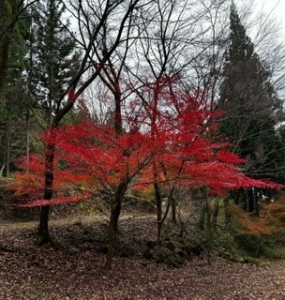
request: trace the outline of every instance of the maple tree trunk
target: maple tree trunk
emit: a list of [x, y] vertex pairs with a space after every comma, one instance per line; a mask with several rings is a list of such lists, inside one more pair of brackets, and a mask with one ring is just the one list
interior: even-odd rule
[[[52, 198], [53, 188], [53, 183], [54, 177], [53, 166], [55, 149], [55, 145], [50, 143], [49, 142], [46, 146], [45, 157], [45, 175], [44, 196], [44, 200], [49, 200]], [[49, 225], [49, 213], [50, 207], [48, 206], [43, 206], [41, 210], [40, 217], [40, 221], [38, 233], [38, 244], [41, 245], [45, 244], [50, 242]]]
[[207, 262], [210, 267], [211, 263], [211, 252], [213, 237], [213, 230], [211, 222], [211, 215], [210, 200], [209, 202], [207, 191], [205, 186], [204, 191], [206, 206], [207, 226]]
[[118, 134], [122, 134], [123, 129], [122, 122], [121, 105], [122, 100], [121, 99], [121, 93], [119, 88], [119, 84], [117, 81], [117, 86], [116, 84], [117, 89], [115, 93], [114, 92], [115, 106], [115, 115], [114, 126], [115, 130]]
[[118, 224], [121, 210], [122, 200], [123, 199], [118, 199], [121, 197], [116, 197], [116, 200], [113, 207], [111, 211], [111, 215], [110, 222], [112, 225], [113, 230], [116, 234], [118, 230]]
[[48, 206], [44, 206], [41, 208], [40, 215], [40, 221], [38, 235], [38, 245], [40, 246], [42, 245], [50, 242], [49, 228], [48, 225], [49, 215], [49, 211], [50, 207]]
[[[162, 223], [163, 223], [162, 218], [162, 199], [159, 186], [159, 184], [158, 157], [156, 153], [153, 158], [152, 166], [153, 178], [153, 184], [154, 188], [156, 205], [157, 215], [157, 241], [160, 241], [161, 237]], [[151, 123], [151, 137], [153, 144], [154, 147], [156, 147], [157, 141], [157, 129], [156, 125], [158, 113], [158, 98], [160, 90], [160, 85], [159, 80], [156, 80], [154, 91], [153, 99], [154, 101], [152, 110]]]
[[171, 195], [173, 194], [170, 194], [169, 197], [165, 211], [162, 217], [162, 209], [161, 212], [161, 218], [159, 222], [158, 223], [158, 228], [157, 241], [160, 241], [161, 235], [162, 226], [164, 222], [168, 215], [170, 207], [171, 207]]
[[112, 209], [110, 220], [108, 232], [108, 248], [106, 261], [105, 266], [106, 269], [110, 270], [112, 267], [112, 261], [114, 253], [115, 245], [116, 233], [114, 227], [116, 227], [114, 224], [116, 223], [115, 216], [115, 214], [113, 214], [113, 210]]
[[160, 191], [159, 186], [157, 182], [154, 182], [155, 197], [156, 201], [157, 215], [157, 241], [160, 241], [161, 237], [162, 223], [162, 200]]
[[112, 267], [112, 262], [115, 250], [115, 245], [118, 229], [118, 222], [121, 210], [121, 201], [117, 201], [114, 208], [111, 211], [110, 221], [109, 225], [108, 234], [108, 248], [106, 261], [105, 266], [106, 269], [111, 269]]
[[106, 269], [111, 269], [112, 265], [112, 261], [114, 253], [115, 247], [115, 243], [118, 230], [118, 223], [120, 215], [123, 197], [126, 191], [127, 183], [126, 181], [122, 181], [119, 185], [111, 207], [111, 213], [108, 232], [108, 248], [106, 261], [105, 266]]

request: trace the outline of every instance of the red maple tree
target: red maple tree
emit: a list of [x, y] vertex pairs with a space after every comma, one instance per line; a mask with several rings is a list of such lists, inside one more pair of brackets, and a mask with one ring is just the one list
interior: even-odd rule
[[[65, 125], [57, 129], [53, 129], [47, 134], [42, 137], [45, 142], [56, 147], [54, 179], [54, 189], [59, 190], [68, 185], [72, 185], [84, 193], [66, 197], [59, 195], [48, 201], [43, 199], [44, 165], [39, 155], [32, 155], [29, 163], [30, 173], [18, 172], [15, 176], [15, 183], [12, 187], [16, 195], [31, 193], [31, 202], [24, 205], [28, 207], [59, 204], [70, 201], [76, 201], [88, 196], [99, 188], [109, 191], [113, 195], [111, 202], [110, 232], [109, 238], [112, 243], [108, 245], [113, 248], [114, 234], [117, 229], [121, 206], [125, 194], [131, 182], [142, 186], [154, 185], [158, 215], [159, 232], [163, 221], [161, 206], [161, 191], [163, 184], [171, 185], [171, 189], [180, 186], [192, 189], [206, 186], [208, 193], [223, 194], [230, 190], [242, 188], [257, 187], [275, 188], [279, 186], [269, 182], [252, 179], [243, 174], [240, 166], [244, 161], [227, 150], [229, 145], [219, 140], [216, 133], [217, 125], [216, 119], [222, 112], [214, 112], [204, 99], [198, 93], [194, 96], [178, 89], [172, 79], [166, 78], [161, 78], [154, 83], [145, 85], [143, 102], [139, 110], [135, 109], [141, 104], [137, 97], [130, 105], [129, 116], [124, 119], [125, 130], [119, 133], [113, 128], [107, 125], [100, 125], [90, 120], [72, 125]], [[25, 160], [20, 161], [18, 166], [24, 170]], [[133, 180], [136, 175], [137, 181]]]
[[[142, 188], [153, 185], [157, 208], [158, 240], [160, 236], [161, 226], [167, 215], [169, 207], [172, 201], [175, 210], [175, 200], [172, 194], [177, 187], [184, 187], [188, 189], [206, 188], [208, 194], [225, 194], [230, 190], [253, 187], [276, 188], [281, 186], [266, 181], [255, 180], [246, 176], [242, 173], [242, 166], [243, 160], [228, 150], [230, 145], [222, 140], [217, 134], [218, 123], [217, 119], [223, 112], [213, 110], [205, 98], [206, 93], [197, 93], [192, 95], [180, 89], [173, 78], [160, 78], [156, 81], [145, 85], [144, 90], [135, 101], [137, 106], [141, 100], [142, 108], [140, 118], [144, 124], [145, 131], [149, 134], [153, 149], [156, 149], [151, 162], [145, 169], [141, 171], [140, 182]], [[168, 193], [168, 205], [163, 217], [162, 210], [162, 195]]]

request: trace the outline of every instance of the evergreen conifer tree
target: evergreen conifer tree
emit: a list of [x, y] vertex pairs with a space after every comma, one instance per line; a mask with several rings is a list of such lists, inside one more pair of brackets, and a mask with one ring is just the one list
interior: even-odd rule
[[220, 93], [219, 108], [224, 109], [226, 114], [222, 122], [221, 131], [229, 140], [233, 145], [235, 153], [248, 160], [246, 172], [250, 175], [258, 178], [267, 177], [274, 179], [274, 176], [272, 168], [276, 169], [276, 162], [271, 161], [280, 143], [275, 131], [276, 119], [276, 111], [280, 109], [280, 101], [276, 96], [274, 89], [270, 82], [270, 73], [267, 71], [255, 50], [253, 43], [247, 34], [238, 14], [236, 7], [232, 3], [230, 14], [230, 26], [229, 47], [225, 55], [225, 60], [223, 73], [224, 79], [222, 83]]
[[[245, 172], [250, 176], [256, 178], [268, 178], [274, 181], [280, 182], [284, 182], [284, 159], [281, 158], [284, 154], [282, 138], [277, 133], [275, 128], [278, 122], [277, 116], [281, 109], [281, 103], [276, 94], [270, 80], [270, 73], [266, 68], [258, 55], [255, 51], [254, 45], [247, 33], [245, 28], [241, 21], [234, 3], [232, 3], [230, 11], [230, 24], [229, 47], [225, 54], [225, 59], [223, 73], [224, 78], [220, 90], [220, 96], [218, 107], [226, 112], [221, 124], [221, 132], [229, 141], [233, 146], [233, 151], [241, 157], [246, 159]], [[244, 207], [248, 212], [258, 212], [258, 203], [256, 197], [256, 193], [252, 193], [252, 189], [241, 193], [243, 195], [242, 200]]]
[[33, 13], [34, 17], [32, 28], [32, 35], [30, 43], [32, 61], [31, 72], [32, 92], [35, 97], [36, 101], [35, 105], [39, 108], [43, 110], [48, 125], [52, 115], [58, 111], [63, 104], [58, 100], [62, 94], [70, 80], [78, 68], [79, 53], [75, 48], [75, 41], [71, 36], [68, 29], [69, 25], [68, 19], [65, 23], [61, 22], [64, 18], [65, 7], [62, 1], [54, 0], [40, 1]]
[[[22, 9], [23, 3], [19, 0], [14, 0], [10, 1], [6, 0], [2, 0], [0, 7], [0, 33], [5, 32], [0, 41], [0, 89], [2, 93], [6, 85], [10, 85], [15, 83], [16, 79], [20, 78], [23, 72], [27, 67], [27, 60], [25, 56], [27, 52], [26, 41], [28, 35], [29, 19], [23, 18], [13, 23], [13, 21], [18, 12]], [[8, 26], [12, 23], [12, 26]], [[10, 28], [7, 30], [5, 29]]]
[[24, 144], [22, 139], [24, 135], [19, 133], [19, 128], [23, 128], [23, 124], [25, 124], [25, 91], [23, 79], [23, 75], [28, 66], [26, 40], [28, 36], [29, 18], [22, 18], [15, 21], [17, 15], [23, 8], [23, 1], [17, 0], [2, 0], [0, 6], [0, 31], [1, 35], [0, 40], [0, 128], [0, 176], [5, 168], [4, 174], [9, 176], [10, 162], [17, 153], [21, 152], [19, 145]]

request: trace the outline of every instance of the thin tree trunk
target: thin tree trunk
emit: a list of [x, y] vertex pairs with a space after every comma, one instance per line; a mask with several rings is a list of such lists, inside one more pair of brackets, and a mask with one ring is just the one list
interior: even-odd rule
[[3, 175], [3, 172], [5, 168], [5, 163], [3, 163], [2, 167], [0, 169], [0, 177], [4, 176]]
[[6, 177], [9, 177], [10, 175], [10, 125], [8, 121], [6, 124], [6, 134], [5, 151], [6, 154], [5, 157], [6, 170], [5, 173]]
[[157, 241], [160, 241], [161, 237], [162, 225], [162, 200], [159, 186], [156, 180], [154, 182], [155, 198], [156, 202], [157, 218]]
[[119, 88], [119, 84], [118, 82], [116, 86], [117, 88], [117, 89], [114, 94], [115, 104], [115, 109], [114, 124], [114, 128], [117, 134], [122, 134], [123, 129], [122, 126], [122, 122], [121, 105], [121, 93]]
[[246, 190], [246, 212], [249, 214], [251, 211], [251, 206], [250, 201], [249, 192], [250, 191]]
[[176, 200], [171, 194], [170, 202], [171, 200], [171, 218], [173, 223], [175, 224], [177, 223], [176, 212]]
[[258, 189], [254, 188], [253, 193], [253, 197], [254, 211], [254, 215], [257, 217], [259, 217], [259, 206], [257, 194], [257, 190]]
[[29, 105], [28, 108], [26, 118], [26, 153], [27, 167], [26, 172], [29, 172], [30, 154], [30, 136], [29, 138], [30, 130], [30, 114]]
[[162, 217], [162, 209], [161, 212], [161, 218], [158, 224], [158, 228], [157, 241], [160, 241], [161, 235], [162, 227], [166, 218], [167, 218], [169, 211], [169, 210], [171, 206], [171, 201], [172, 193], [170, 193], [167, 204], [165, 211]]
[[254, 210], [254, 206], [255, 202], [254, 204], [255, 199], [254, 198], [254, 194], [252, 190], [253, 189], [247, 189], [246, 192], [246, 198], [247, 208], [247, 212], [248, 214], [252, 214], [255, 213]]
[[111, 210], [111, 221], [114, 232], [117, 233], [118, 231], [118, 227], [119, 219], [121, 211], [122, 201], [123, 195], [116, 195], [115, 198], [115, 200]]
[[224, 209], [224, 213], [225, 223], [226, 225], [230, 223], [231, 221], [230, 205], [229, 200], [229, 196], [227, 196], [223, 199]]
[[217, 227], [218, 223], [219, 207], [220, 209], [219, 200], [219, 199], [217, 199], [216, 198], [215, 203], [212, 215], [212, 227], [214, 231]]
[[120, 215], [123, 198], [124, 195], [126, 191], [127, 185], [127, 181], [122, 181], [119, 185], [113, 200], [111, 204], [111, 214], [109, 223], [108, 234], [108, 248], [106, 261], [105, 266], [106, 269], [111, 269], [112, 267], [112, 262], [114, 254], [115, 248], [115, 244], [117, 236], [118, 230], [118, 223]]
[[211, 210], [206, 187], [204, 187], [204, 192], [206, 204], [207, 220], [207, 260], [209, 267], [211, 264], [211, 252], [213, 237], [213, 231], [211, 221]]
[[[45, 159], [45, 177], [44, 196], [44, 200], [51, 200], [53, 193], [53, 189], [54, 171], [53, 167], [55, 150], [55, 145], [51, 143], [46, 144]], [[49, 213], [50, 209], [49, 206], [44, 206], [41, 210], [40, 217], [40, 221], [38, 233], [38, 244], [41, 245], [51, 242], [49, 231]]]
[[205, 226], [204, 227], [206, 215], [207, 209], [206, 207], [203, 207], [200, 214], [198, 225], [200, 229], [200, 230], [204, 230]]
[[3, 90], [5, 85], [8, 71], [8, 59], [10, 40], [7, 34], [2, 39], [0, 46], [0, 92], [2, 93]]
[[106, 269], [110, 270], [112, 267], [112, 262], [114, 254], [115, 244], [115, 230], [114, 228], [116, 227], [115, 224], [116, 223], [115, 218], [115, 214], [113, 214], [113, 210], [112, 210], [109, 224], [108, 233], [108, 248], [106, 261], [105, 266]]

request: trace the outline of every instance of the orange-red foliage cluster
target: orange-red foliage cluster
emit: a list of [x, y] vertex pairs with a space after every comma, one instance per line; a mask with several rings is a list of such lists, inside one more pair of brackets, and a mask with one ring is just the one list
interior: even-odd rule
[[[143, 94], [146, 100], [142, 102], [137, 98], [130, 104], [129, 113], [124, 119], [125, 132], [118, 134], [112, 127], [105, 125], [100, 125], [90, 120], [78, 124], [61, 126], [58, 130], [49, 132], [42, 137], [45, 142], [55, 143], [57, 149], [54, 167], [54, 190], [56, 191], [71, 185], [86, 193], [90, 193], [98, 187], [114, 191], [122, 180], [129, 183], [145, 186], [153, 183], [153, 172], [154, 160], [157, 169], [159, 182], [165, 182], [190, 188], [196, 188], [200, 186], [206, 186], [211, 193], [222, 194], [233, 189], [255, 187], [276, 188], [275, 184], [268, 182], [252, 179], [244, 175], [238, 166], [244, 161], [227, 150], [228, 144], [218, 140], [216, 132], [217, 126], [216, 118], [222, 113], [212, 111], [202, 96], [198, 94], [194, 97], [176, 88], [171, 79], [159, 80], [153, 84], [146, 84]], [[31, 154], [28, 167], [24, 158], [18, 162], [19, 171], [15, 176], [15, 183], [12, 187], [16, 195], [30, 194], [31, 202], [27, 205], [35, 206], [48, 204], [41, 201], [44, 183], [44, 166], [43, 157], [39, 154]], [[55, 204], [69, 201], [80, 200], [79, 195], [54, 199], [50, 204]]]

